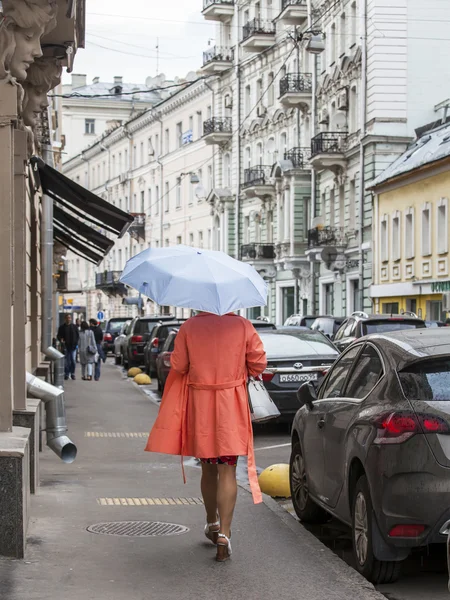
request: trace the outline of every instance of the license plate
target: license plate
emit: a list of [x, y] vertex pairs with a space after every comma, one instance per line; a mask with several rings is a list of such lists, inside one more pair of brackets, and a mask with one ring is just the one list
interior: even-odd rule
[[287, 375], [279, 374], [280, 383], [305, 383], [303, 382], [313, 381], [318, 379], [317, 373], [313, 373], [305, 374], [296, 373], [294, 374], [285, 374]]

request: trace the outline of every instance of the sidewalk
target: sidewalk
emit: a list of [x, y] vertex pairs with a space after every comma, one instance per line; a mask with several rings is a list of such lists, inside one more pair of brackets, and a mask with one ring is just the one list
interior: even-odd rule
[[[199, 495], [199, 468], [186, 467], [188, 484], [183, 486], [179, 458], [143, 453], [147, 433], [156, 416], [158, 408], [111, 364], [105, 364], [100, 382], [68, 381], [66, 387], [67, 414], [71, 437], [78, 446], [78, 459], [71, 465], [63, 465], [46, 447], [41, 460], [41, 488], [32, 501], [28, 548], [24, 561], [0, 560], [0, 599], [8, 600], [209, 600], [216, 597], [225, 600], [270, 600], [274, 599], [345, 600], [350, 597], [360, 600], [375, 600], [384, 598], [271, 500], [266, 504], [254, 506], [250, 494], [241, 487], [233, 529], [233, 559], [224, 565], [214, 562], [215, 549], [203, 536], [204, 508], [195, 502]], [[142, 521], [148, 520], [179, 524], [190, 529], [186, 534], [166, 537], [125, 537], [92, 534], [86, 530], [90, 525], [112, 521]], [[95, 437], [101, 434], [142, 434], [142, 437]]]

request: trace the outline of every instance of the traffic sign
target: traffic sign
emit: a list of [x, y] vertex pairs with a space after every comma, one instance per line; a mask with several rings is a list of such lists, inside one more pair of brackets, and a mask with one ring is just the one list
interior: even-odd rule
[[99, 311], [97, 314], [97, 318], [99, 321], [103, 321], [105, 316], [104, 313], [105, 312]]

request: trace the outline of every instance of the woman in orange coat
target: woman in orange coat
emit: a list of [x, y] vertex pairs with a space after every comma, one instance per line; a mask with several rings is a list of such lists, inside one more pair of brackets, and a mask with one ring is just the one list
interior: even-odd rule
[[207, 515], [206, 536], [217, 545], [217, 561], [227, 560], [231, 555], [231, 524], [237, 496], [236, 469], [237, 457], [247, 455], [250, 485], [255, 503], [261, 502], [262, 498], [257, 479], [253, 447], [253, 435], [246, 387], [247, 377], [261, 375], [267, 364], [265, 352], [260, 338], [251, 323], [242, 317], [232, 314], [221, 316], [205, 313], [200, 313], [182, 325], [176, 339], [174, 351], [172, 355], [172, 369], [168, 377], [158, 417], [152, 430], [146, 447], [147, 451], [197, 457], [201, 459], [202, 467], [201, 488]]

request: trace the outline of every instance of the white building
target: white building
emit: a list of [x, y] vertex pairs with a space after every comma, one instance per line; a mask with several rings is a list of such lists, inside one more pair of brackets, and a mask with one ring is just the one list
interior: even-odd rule
[[[70, 253], [68, 259], [70, 298], [74, 306], [86, 307], [82, 313], [92, 317], [101, 307], [107, 318], [111, 316], [136, 314], [137, 307], [121, 305], [127, 291], [117, 282], [127, 260], [145, 248], [183, 244], [212, 248], [215, 244], [211, 210], [206, 198], [213, 186], [213, 151], [203, 140], [203, 121], [212, 114], [212, 91], [201, 81], [187, 85], [174, 95], [102, 137], [96, 143], [64, 164], [64, 173], [75, 181], [82, 181], [88, 172], [92, 174], [87, 185], [90, 189], [116, 206], [133, 214], [135, 220], [128, 233], [117, 242], [101, 265], [96, 267]], [[150, 311], [157, 308], [149, 304], [145, 307]], [[130, 289], [127, 296], [138, 295]]]

